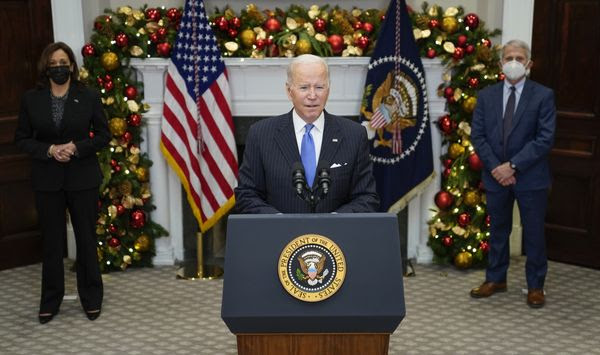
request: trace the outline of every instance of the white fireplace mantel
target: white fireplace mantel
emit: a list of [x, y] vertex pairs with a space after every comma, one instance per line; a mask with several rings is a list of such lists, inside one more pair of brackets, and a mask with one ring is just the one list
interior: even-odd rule
[[[150, 172], [152, 190], [157, 208], [151, 215], [153, 220], [159, 223], [169, 230], [170, 236], [156, 240], [157, 254], [154, 260], [155, 265], [170, 265], [183, 258], [182, 194], [179, 179], [168, 166], [159, 148], [161, 118], [163, 105], [164, 85], [168, 60], [155, 58], [148, 59], [132, 59], [130, 64], [136, 69], [144, 86], [144, 101], [150, 105], [150, 111], [144, 115], [147, 123], [143, 132], [144, 143], [142, 148], [154, 163]], [[292, 108], [285, 92], [286, 69], [290, 59], [282, 58], [252, 59], [248, 58], [225, 58], [227, 68], [232, 100], [232, 112], [235, 117], [266, 117], [283, 113]], [[363, 92], [369, 58], [365, 57], [343, 58], [326, 58], [330, 68], [331, 90], [326, 109], [333, 114], [351, 116], [358, 115]], [[410, 201], [408, 208], [408, 258], [415, 258], [420, 263], [431, 263], [433, 253], [427, 245], [428, 233], [427, 221], [432, 217], [433, 198], [440, 185], [441, 165], [439, 159], [441, 152], [441, 138], [439, 132], [432, 126], [433, 159], [436, 178], [422, 194]], [[430, 117], [433, 122], [444, 113], [445, 101], [437, 96], [437, 88], [441, 82], [444, 68], [439, 59], [422, 59], [426, 74]]]

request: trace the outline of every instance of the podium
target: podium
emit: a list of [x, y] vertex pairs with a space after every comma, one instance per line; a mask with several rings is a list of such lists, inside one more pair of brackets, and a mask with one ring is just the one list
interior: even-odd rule
[[[384, 213], [360, 213], [356, 214], [292, 214], [270, 215], [231, 215], [228, 222], [225, 268], [221, 316], [231, 332], [237, 335], [238, 354], [387, 354], [390, 334], [395, 330], [405, 315], [403, 275], [396, 215]], [[332, 295], [321, 301], [305, 302], [291, 295], [280, 280], [286, 268], [282, 263], [284, 249], [290, 248], [290, 243], [299, 237], [307, 235], [317, 235], [325, 237], [332, 241], [344, 255], [345, 264], [330, 270], [345, 271], [344, 280]], [[297, 253], [290, 260], [297, 258]]]

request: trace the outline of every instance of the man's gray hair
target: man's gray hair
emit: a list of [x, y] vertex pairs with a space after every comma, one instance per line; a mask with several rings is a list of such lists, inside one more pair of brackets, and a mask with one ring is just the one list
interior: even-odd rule
[[526, 54], [527, 60], [531, 60], [531, 51], [529, 45], [525, 42], [521, 40], [517, 39], [512, 39], [505, 43], [502, 49], [502, 53], [504, 56], [504, 54], [506, 47], [510, 46], [520, 48], [524, 50]]
[[328, 83], [329, 85], [329, 74], [328, 65], [326, 61], [321, 57], [315, 55], [309, 54], [304, 54], [294, 58], [290, 63], [287, 68], [287, 78], [286, 83], [288, 86], [292, 84], [293, 78], [293, 71], [295, 66], [299, 64], [311, 64], [318, 63], [323, 65], [327, 76]]

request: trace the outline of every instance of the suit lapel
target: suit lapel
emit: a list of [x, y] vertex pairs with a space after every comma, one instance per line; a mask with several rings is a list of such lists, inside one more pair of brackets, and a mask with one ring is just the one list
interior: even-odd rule
[[288, 114], [281, 119], [277, 128], [277, 132], [274, 138], [282, 153], [284, 157], [288, 162], [291, 167], [295, 161], [296, 162], [301, 161], [300, 156], [298, 150], [292, 117], [292, 113], [291, 110]]
[[60, 126], [60, 132], [62, 136], [67, 126], [68, 128], [70, 123], [73, 119], [77, 119], [73, 115], [74, 110], [76, 106], [80, 104], [81, 98], [81, 90], [75, 85], [71, 85], [65, 105], [63, 115]]
[[332, 116], [325, 111], [325, 119], [323, 137], [320, 155], [317, 163], [324, 161], [331, 165], [336, 154], [340, 144], [342, 140], [342, 136], [340, 128], [336, 117]]
[[500, 109], [496, 110], [497, 114], [496, 118], [498, 127], [498, 131], [500, 135], [500, 139], [502, 139], [503, 129], [503, 118], [504, 104], [503, 100], [504, 82], [500, 82], [495, 89], [495, 93], [494, 93], [493, 97], [495, 97], [497, 107]]
[[533, 93], [533, 87], [526, 78], [524, 85], [523, 90], [519, 99], [519, 102], [513, 118], [512, 124], [510, 129], [508, 135], [510, 135], [519, 122], [523, 115], [528, 102], [529, 102]]

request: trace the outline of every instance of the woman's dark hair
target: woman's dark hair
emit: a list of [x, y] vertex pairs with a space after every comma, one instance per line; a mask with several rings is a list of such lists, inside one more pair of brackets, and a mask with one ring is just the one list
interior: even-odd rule
[[66, 53], [73, 68], [70, 76], [71, 84], [77, 84], [78, 80], [79, 72], [75, 57], [71, 48], [66, 44], [62, 42], [56, 42], [48, 45], [43, 51], [40, 57], [38, 64], [38, 76], [37, 87], [50, 87], [49, 79], [46, 73], [47, 72], [48, 64], [53, 53], [58, 50], [62, 50]]

